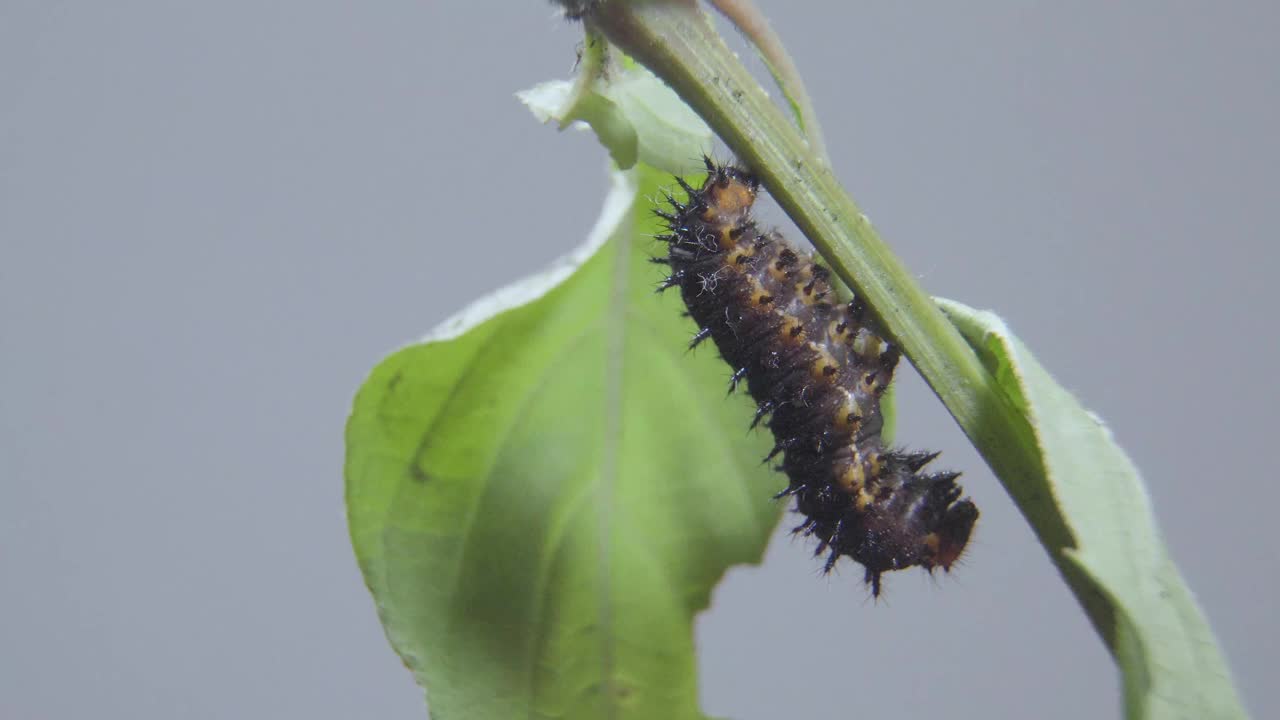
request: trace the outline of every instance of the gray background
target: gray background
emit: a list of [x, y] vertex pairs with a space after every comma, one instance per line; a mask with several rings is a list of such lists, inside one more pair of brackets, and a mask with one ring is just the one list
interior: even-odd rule
[[[71, 2], [0, 0], [0, 718], [422, 718], [421, 695], [386, 644], [349, 550], [341, 507], [341, 431], [352, 392], [378, 357], [454, 312], [462, 301], [542, 266], [585, 236], [603, 193], [603, 152], [589, 136], [538, 126], [511, 96], [516, 89], [569, 73], [578, 36], [542, 2]], [[1213, 621], [1253, 713], [1279, 715], [1276, 506], [1277, 351], [1273, 295], [1280, 117], [1280, 12], [1274, 2], [793, 3], [763, 1], [810, 83], [839, 175], [929, 291], [1000, 311], [1064, 384], [1107, 419], [1144, 472], [1173, 552]], [[1116, 717], [1118, 684], [1107, 656], [1003, 492], [920, 381], [908, 376], [902, 385], [901, 436], [944, 450], [984, 512], [967, 566], [933, 584], [921, 573], [893, 575], [884, 602], [869, 603], [854, 570], [819, 580], [804, 544], [777, 538], [762, 567], [733, 570], [699, 624], [705, 709], [734, 717]]]

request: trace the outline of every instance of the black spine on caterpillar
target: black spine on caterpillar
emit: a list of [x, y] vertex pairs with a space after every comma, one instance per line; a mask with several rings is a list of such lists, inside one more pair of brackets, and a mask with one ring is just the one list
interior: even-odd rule
[[669, 195], [670, 211], [656, 210], [670, 231], [658, 238], [669, 245], [666, 257], [654, 259], [672, 268], [661, 289], [678, 286], [689, 313], [699, 326], [691, 346], [710, 338], [733, 369], [730, 391], [743, 380], [758, 407], [753, 426], [767, 417], [776, 445], [767, 460], [779, 454], [790, 485], [778, 496], [795, 496], [796, 508], [806, 518], [794, 531], [818, 538], [817, 554], [829, 552], [824, 569], [829, 572], [843, 554], [862, 564], [874, 596], [880, 593], [883, 572], [917, 566], [948, 569], [962, 554], [978, 515], [977, 507], [963, 495], [955, 472], [921, 472], [937, 453], [900, 451], [882, 445], [880, 398], [890, 381], [901, 353], [872, 330], [860, 302], [840, 303], [831, 288], [828, 270], [786, 242], [775, 230], [761, 231], [750, 215], [760, 184], [748, 170], [707, 161], [708, 178], [697, 188], [676, 177], [688, 198], [683, 202]]

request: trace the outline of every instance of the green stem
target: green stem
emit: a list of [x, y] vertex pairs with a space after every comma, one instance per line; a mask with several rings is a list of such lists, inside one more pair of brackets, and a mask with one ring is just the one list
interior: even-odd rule
[[[771, 195], [810, 240], [839, 277], [865, 299], [885, 332], [904, 352], [951, 413], [1027, 517], [1046, 549], [1075, 546], [1069, 528], [1051, 499], [1028, 490], [1044, 472], [1029, 425], [998, 386], [979, 358], [891, 251], [817, 155], [735, 57], [696, 6], [683, 0], [608, 0], [587, 15], [586, 24], [662, 78], [716, 131], [736, 155], [759, 176]], [[1110, 620], [1081, 598], [1099, 630], [1110, 636]], [[1059, 553], [1050, 553], [1063, 572], [1071, 572]]]
[[731, 22], [753, 45], [765, 63], [776, 84], [790, 105], [798, 125], [813, 149], [813, 153], [826, 164], [830, 164], [817, 115], [797, 67], [773, 28], [751, 0], [709, 0], [710, 4]]

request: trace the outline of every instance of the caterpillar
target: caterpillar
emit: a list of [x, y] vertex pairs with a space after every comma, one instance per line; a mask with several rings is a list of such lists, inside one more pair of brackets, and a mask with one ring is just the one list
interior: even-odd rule
[[656, 238], [667, 244], [667, 254], [652, 259], [671, 268], [657, 290], [678, 288], [688, 311], [699, 328], [690, 343], [690, 349], [710, 338], [731, 368], [730, 393], [743, 382], [757, 406], [751, 428], [764, 422], [776, 441], [765, 462], [783, 456], [779, 468], [790, 481], [777, 498], [795, 497], [795, 508], [805, 519], [792, 532], [817, 538], [816, 556], [828, 553], [823, 570], [829, 574], [843, 555], [862, 565], [873, 596], [880, 596], [882, 573], [917, 566], [949, 570], [963, 553], [979, 513], [956, 482], [958, 471], [921, 472], [939, 453], [886, 448], [882, 440], [881, 396], [889, 384], [902, 353], [873, 329], [863, 301], [840, 302], [832, 288], [829, 270], [789, 244], [776, 229], [761, 230], [750, 214], [760, 189], [759, 180], [747, 169], [704, 158], [708, 175], [699, 188], [676, 176], [687, 197], [683, 202], [665, 193], [672, 210], [654, 209], [668, 230]]

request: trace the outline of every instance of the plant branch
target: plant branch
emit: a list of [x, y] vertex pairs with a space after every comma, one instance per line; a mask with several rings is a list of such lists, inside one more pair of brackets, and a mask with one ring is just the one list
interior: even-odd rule
[[[971, 348], [885, 244], [812, 145], [806, 143], [724, 43], [697, 6], [685, 0], [608, 0], [595, 7], [585, 18], [588, 28], [599, 33], [662, 78], [713, 128], [734, 153], [756, 173], [775, 200], [815, 246], [837, 275], [865, 299], [886, 335], [900, 347], [954, 417], [1024, 513], [1046, 549], [1073, 547], [1075, 543], [1067, 524], [1051, 499], [1033, 491], [1033, 479], [1045, 473], [1031, 429]], [[1111, 635], [1111, 619], [1084, 597], [1080, 598], [1103, 636]], [[1074, 572], [1060, 552], [1049, 553], [1064, 573]]]
[[753, 45], [765, 63], [778, 87], [790, 105], [797, 123], [812, 147], [814, 154], [824, 162], [830, 164], [816, 112], [798, 69], [779, 37], [767, 20], [751, 0], [709, 0], [710, 4], [729, 20]]

